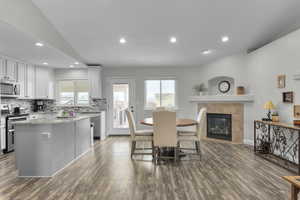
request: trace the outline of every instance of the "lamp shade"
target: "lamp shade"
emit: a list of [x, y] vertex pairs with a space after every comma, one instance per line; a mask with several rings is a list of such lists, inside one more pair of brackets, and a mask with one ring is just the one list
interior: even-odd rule
[[264, 104], [264, 109], [268, 110], [275, 109], [275, 107], [273, 103], [271, 102], [273, 101], [269, 101]]

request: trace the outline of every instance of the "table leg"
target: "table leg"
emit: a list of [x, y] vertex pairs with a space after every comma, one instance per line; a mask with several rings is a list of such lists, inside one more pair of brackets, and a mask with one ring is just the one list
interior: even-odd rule
[[296, 186], [292, 184], [291, 187], [291, 200], [298, 200], [298, 196], [299, 190]]

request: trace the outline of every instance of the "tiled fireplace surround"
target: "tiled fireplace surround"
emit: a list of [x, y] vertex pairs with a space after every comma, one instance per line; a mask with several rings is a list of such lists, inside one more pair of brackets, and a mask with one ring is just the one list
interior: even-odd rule
[[[212, 113], [231, 114], [232, 116], [232, 143], [236, 143], [238, 144], [243, 143], [244, 135], [244, 105], [241, 103], [198, 103], [197, 109], [199, 110], [204, 107], [207, 109], [207, 113]], [[202, 136], [202, 139], [210, 139], [212, 138], [207, 138], [207, 133], [206, 130]], [[213, 139], [216, 140], [220, 140], [218, 139]]]

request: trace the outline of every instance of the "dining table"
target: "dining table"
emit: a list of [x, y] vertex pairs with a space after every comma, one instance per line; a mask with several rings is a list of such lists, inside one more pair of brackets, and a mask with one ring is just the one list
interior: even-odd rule
[[[176, 121], [176, 126], [178, 127], [182, 127], [195, 126], [199, 123], [197, 121], [193, 119], [181, 118], [177, 118]], [[162, 148], [162, 152], [161, 152], [163, 156], [169, 156], [167, 157], [174, 156], [175, 153], [174, 148], [170, 148], [172, 149], [165, 147], [167, 148]], [[141, 124], [144, 125], [149, 126], [153, 126], [153, 118], [145, 118], [145, 119], [140, 121]], [[184, 157], [185, 155], [181, 154], [180, 157]]]
[[[194, 126], [198, 124], [198, 122], [197, 121], [193, 119], [181, 118], [177, 118], [176, 121], [176, 126], [179, 127], [183, 127]], [[153, 118], [146, 118], [140, 122], [143, 125], [149, 126], [153, 126]]]

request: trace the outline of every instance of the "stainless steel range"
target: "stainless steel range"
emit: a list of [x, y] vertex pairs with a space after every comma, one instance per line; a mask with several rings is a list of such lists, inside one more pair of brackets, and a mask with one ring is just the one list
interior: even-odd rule
[[17, 121], [23, 121], [28, 119], [29, 114], [16, 114], [14, 115], [10, 115], [6, 116], [6, 126], [5, 143], [5, 147], [3, 151], [4, 153], [8, 153], [14, 151], [14, 142], [15, 144], [14, 137], [15, 133], [14, 126], [12, 123], [12, 122]]

